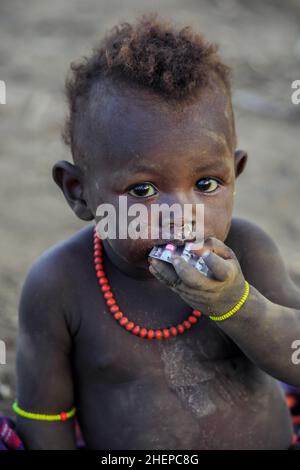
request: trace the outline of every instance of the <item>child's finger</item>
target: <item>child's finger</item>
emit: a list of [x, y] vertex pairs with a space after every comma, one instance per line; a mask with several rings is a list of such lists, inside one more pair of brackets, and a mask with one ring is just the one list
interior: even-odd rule
[[162, 276], [161, 276], [159, 272], [155, 270], [155, 268], [150, 265], [149, 267], [149, 271], [150, 271], [152, 275], [160, 281], [166, 284], [167, 284], [165, 278]]
[[223, 259], [222, 257], [211, 251], [207, 251], [202, 254], [204, 261], [207, 266], [211, 271], [215, 278], [220, 281], [225, 281], [229, 276], [232, 271], [232, 267], [231, 265], [232, 261]]
[[191, 251], [195, 252], [198, 256], [202, 256], [203, 253], [208, 250], [212, 251], [218, 255], [225, 259], [233, 258], [234, 254], [231, 249], [222, 242], [214, 237], [210, 237], [205, 240], [205, 241], [202, 247], [197, 248], [197, 244], [195, 243], [195, 247], [193, 248], [192, 246]]
[[151, 272], [158, 278], [162, 281], [166, 283], [167, 285], [172, 286], [179, 281], [178, 275], [177, 274], [172, 265], [169, 264], [163, 261], [161, 261], [156, 259], [152, 259], [151, 264]]
[[207, 277], [192, 266], [189, 263], [179, 256], [175, 256], [173, 259], [173, 265], [179, 277], [188, 287], [195, 288], [199, 288], [208, 283], [209, 282]]

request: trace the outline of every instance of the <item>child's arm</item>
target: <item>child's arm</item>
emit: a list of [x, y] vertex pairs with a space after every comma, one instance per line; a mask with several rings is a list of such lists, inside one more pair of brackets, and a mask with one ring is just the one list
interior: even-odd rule
[[[67, 304], [64, 290], [65, 286], [60, 265], [51, 260], [51, 255], [45, 255], [32, 266], [25, 282], [22, 292], [19, 311], [19, 327], [17, 357], [17, 403], [23, 409], [34, 413], [57, 414], [63, 411], [69, 411], [74, 405], [73, 389], [70, 359], [71, 341], [67, 323]], [[72, 418], [64, 422], [48, 422], [29, 419], [17, 416], [17, 431], [27, 449], [76, 449], [75, 437]]]
[[[243, 306], [232, 317], [214, 323], [230, 336], [245, 354], [261, 368], [274, 377], [295, 386], [300, 386], [300, 365], [293, 364], [292, 357], [294, 352], [295, 341], [300, 340], [300, 292], [290, 279], [285, 264], [277, 247], [268, 235], [251, 223], [252, 229], [248, 228], [246, 237], [240, 240], [245, 246], [244, 254], [241, 263], [243, 267], [243, 272], [232, 250], [220, 241], [214, 238], [206, 239], [205, 247], [215, 252], [208, 255], [205, 261], [218, 280], [207, 278], [183, 260], [179, 258], [179, 264], [174, 264], [175, 272], [171, 265], [158, 260], [152, 261], [150, 271], [168, 285], [184, 299], [189, 305], [207, 315], [212, 313], [218, 315], [227, 312], [239, 301], [243, 294], [246, 279], [250, 284], [250, 294]], [[180, 281], [175, 287], [171, 286], [176, 280]], [[204, 253], [202, 248], [198, 253]]]

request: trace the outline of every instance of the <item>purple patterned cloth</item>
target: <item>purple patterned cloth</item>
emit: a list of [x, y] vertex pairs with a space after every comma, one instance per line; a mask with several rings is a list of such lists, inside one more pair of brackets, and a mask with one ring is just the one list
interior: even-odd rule
[[11, 418], [7, 417], [0, 417], [0, 450], [25, 450], [24, 446], [21, 440], [14, 430], [15, 424]]
[[[15, 423], [13, 419], [9, 417], [0, 417], [0, 451], [3, 450], [13, 451], [18, 450], [26, 450], [23, 443], [20, 438], [17, 434], [15, 430]], [[75, 429], [77, 450], [85, 450], [86, 446], [82, 437], [81, 433], [80, 428], [76, 419], [75, 419], [74, 423]]]

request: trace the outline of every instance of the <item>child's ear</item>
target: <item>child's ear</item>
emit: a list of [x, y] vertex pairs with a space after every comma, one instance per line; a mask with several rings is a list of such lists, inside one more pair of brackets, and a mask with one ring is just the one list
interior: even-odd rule
[[53, 179], [62, 191], [69, 205], [78, 217], [83, 220], [93, 220], [94, 217], [86, 202], [82, 197], [83, 193], [83, 176], [81, 170], [75, 165], [63, 160], [56, 163], [53, 167], [52, 172]]
[[248, 155], [245, 151], [241, 150], [236, 150], [234, 155], [235, 161], [235, 174], [236, 178], [242, 173], [246, 165], [248, 157]]

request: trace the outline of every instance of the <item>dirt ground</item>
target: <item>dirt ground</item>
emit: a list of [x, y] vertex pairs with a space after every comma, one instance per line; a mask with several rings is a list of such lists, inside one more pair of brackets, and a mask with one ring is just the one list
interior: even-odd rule
[[[106, 30], [121, 20], [131, 20], [138, 14], [149, 10], [149, 3], [143, 0], [111, 1], [83, 0], [26, 0], [0, 0], [0, 79], [7, 83], [7, 105], [0, 105], [0, 209], [1, 213], [0, 234], [0, 339], [7, 343], [7, 365], [0, 365], [0, 413], [9, 413], [15, 390], [14, 368], [18, 301], [22, 284], [27, 270], [34, 260], [48, 247], [69, 236], [83, 225], [71, 212], [51, 178], [51, 168], [56, 159], [70, 159], [68, 149], [61, 143], [60, 132], [66, 109], [63, 93], [64, 78], [71, 60], [76, 59], [88, 52]], [[300, 107], [291, 104], [291, 82], [300, 78], [300, 0], [247, 1], [237, 0], [153, 0], [150, 9], [203, 31], [209, 39], [220, 44], [220, 50], [224, 58], [234, 69], [234, 100], [239, 141], [239, 146], [249, 151], [248, 169], [238, 180], [235, 214], [256, 221], [274, 238], [281, 250], [293, 278], [300, 286], [300, 219], [299, 214], [300, 188], [299, 141]]]

